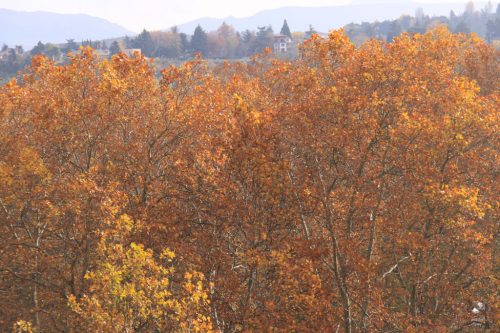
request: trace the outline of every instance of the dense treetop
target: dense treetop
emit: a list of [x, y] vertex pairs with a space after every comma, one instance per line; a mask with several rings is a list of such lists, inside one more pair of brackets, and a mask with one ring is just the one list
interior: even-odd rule
[[[18, 78], [0, 87], [0, 331], [41, 332], [458, 332], [498, 330], [498, 281], [494, 276], [498, 261], [498, 192], [500, 82], [499, 53], [479, 39], [440, 28], [426, 33], [396, 37], [389, 43], [372, 39], [357, 48], [342, 30], [332, 32], [324, 39], [315, 34], [302, 45], [300, 55], [296, 60], [276, 59], [264, 52], [247, 63], [229, 63], [213, 68], [200, 58], [165, 69], [158, 80], [148, 59], [118, 53], [109, 60], [99, 60], [90, 48], [84, 48], [62, 66], [41, 55], [34, 57], [30, 67]], [[471, 312], [475, 301], [486, 305], [479, 311]]]

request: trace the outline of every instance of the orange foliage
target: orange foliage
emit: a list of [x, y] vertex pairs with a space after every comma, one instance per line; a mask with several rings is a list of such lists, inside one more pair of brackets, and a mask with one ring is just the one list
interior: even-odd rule
[[[41, 332], [393, 332], [443, 332], [498, 328], [497, 238], [499, 215], [498, 168], [500, 89], [499, 54], [477, 38], [451, 34], [441, 27], [424, 35], [403, 35], [389, 44], [372, 39], [357, 49], [342, 31], [332, 31], [326, 39], [314, 36], [303, 44], [298, 60], [277, 60], [264, 53], [248, 63], [233, 63], [211, 69], [201, 58], [163, 70], [159, 80], [147, 60], [120, 54], [100, 63], [91, 49], [82, 49], [67, 65], [57, 66], [44, 57], [35, 57], [31, 67], [20, 77], [0, 88], [0, 330]], [[472, 314], [473, 303], [481, 300], [487, 307], [479, 314]]]

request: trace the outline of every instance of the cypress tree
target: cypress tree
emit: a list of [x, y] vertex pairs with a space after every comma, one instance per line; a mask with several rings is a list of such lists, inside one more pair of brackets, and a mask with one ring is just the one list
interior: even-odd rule
[[191, 40], [191, 48], [193, 52], [198, 52], [204, 56], [206, 55], [208, 48], [208, 37], [206, 33], [201, 27], [202, 26], [198, 25], [195, 30]]
[[292, 38], [291, 32], [286, 19], [285, 19], [282, 27], [280, 33], [289, 37]]

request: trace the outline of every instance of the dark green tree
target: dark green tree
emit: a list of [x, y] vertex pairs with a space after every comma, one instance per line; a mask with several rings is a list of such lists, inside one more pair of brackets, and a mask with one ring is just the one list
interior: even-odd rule
[[194, 52], [201, 53], [204, 57], [207, 53], [208, 47], [208, 37], [206, 32], [202, 29], [200, 25], [198, 25], [195, 30], [191, 40], [191, 50]]
[[73, 51], [78, 50], [78, 44], [73, 40], [75, 39], [68, 39], [67, 38], [65, 47], [62, 49], [65, 53]]
[[292, 38], [291, 32], [286, 19], [285, 19], [282, 27], [280, 31], [280, 34], [285, 35], [291, 38]]
[[466, 33], [466, 34], [470, 33], [470, 29], [465, 21], [462, 21], [458, 23], [453, 32], [456, 33]]
[[136, 38], [132, 40], [132, 43], [131, 43], [134, 48], [138, 48], [141, 49], [142, 54], [143, 54], [147, 57], [152, 57], [154, 54], [155, 46], [151, 36], [149, 32], [145, 29], [136, 37]]
[[306, 38], [310, 38], [313, 35], [317, 34], [316, 30], [315, 30], [311, 24], [309, 26], [309, 30], [305, 32], [305, 36]]
[[43, 54], [43, 53], [45, 50], [45, 46], [40, 40], [34, 48], [33, 46], [33, 48], [30, 52], [31, 55]]
[[189, 51], [190, 45], [189, 40], [187, 34], [183, 33], [180, 33], [179, 36], [180, 40], [181, 52], [184, 53]]
[[274, 33], [272, 28], [269, 24], [269, 26], [264, 26], [258, 27], [258, 30], [256, 34], [254, 46], [254, 52], [261, 52], [266, 48], [272, 47], [273, 43], [273, 37]]
[[134, 47], [132, 45], [132, 40], [129, 36], [125, 36], [124, 41], [125, 48], [130, 48]]
[[120, 52], [121, 50], [119, 43], [117, 41], [113, 41], [111, 45], [110, 46], [109, 50], [111, 55], [114, 55]]
[[403, 31], [400, 22], [397, 20], [396, 20], [391, 23], [391, 27], [388, 34], [387, 35], [387, 42], [392, 42], [394, 38], [395, 37], [399, 36], [402, 32]]

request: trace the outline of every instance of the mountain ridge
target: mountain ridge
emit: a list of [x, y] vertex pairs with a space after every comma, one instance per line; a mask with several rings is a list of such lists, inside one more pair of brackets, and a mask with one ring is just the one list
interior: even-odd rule
[[[346, 5], [314, 7], [291, 6], [261, 11], [251, 16], [241, 17], [230, 16], [221, 18], [209, 17], [203, 17], [177, 25], [179, 31], [191, 34], [198, 24], [206, 31], [216, 30], [224, 22], [233, 26], [236, 30], [240, 31], [248, 29], [255, 30], [258, 26], [271, 25], [275, 31], [279, 31], [285, 18], [293, 31], [307, 31], [310, 24], [318, 31], [326, 32], [332, 29], [339, 28], [351, 23], [380, 21], [397, 18], [404, 14], [413, 15], [418, 8], [422, 8], [425, 14], [434, 15], [449, 15], [450, 11], [463, 12], [465, 8], [466, 3], [422, 3], [407, 1], [400, 3], [378, 1], [380, 3], [373, 3], [357, 2]], [[488, 2], [475, 2], [476, 8], [483, 8]]]
[[85, 14], [62, 14], [44, 11], [19, 11], [2, 8], [0, 8], [0, 40], [4, 43], [10, 45], [21, 45], [26, 48], [30, 48], [35, 45], [38, 41], [56, 43], [60, 43], [64, 42], [68, 39], [73, 39], [77, 41], [88, 39], [96, 40], [136, 34], [117, 24], [102, 18]]

